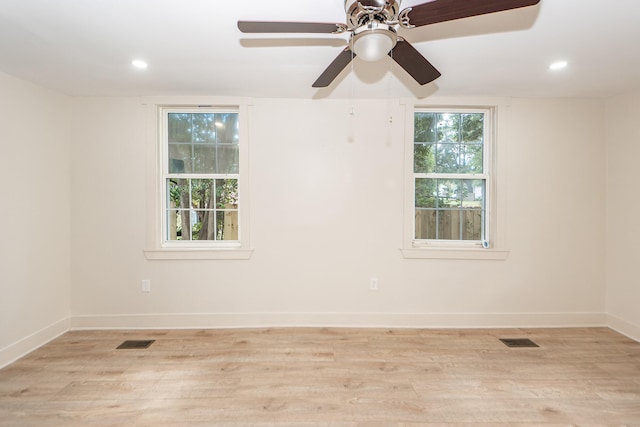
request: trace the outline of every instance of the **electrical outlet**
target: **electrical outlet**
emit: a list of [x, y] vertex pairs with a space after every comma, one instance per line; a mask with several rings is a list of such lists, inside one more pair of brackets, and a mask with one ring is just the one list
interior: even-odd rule
[[370, 290], [378, 290], [378, 279], [376, 278], [370, 278]]
[[150, 280], [142, 280], [142, 286], [141, 284], [142, 289], [142, 293], [143, 292], [147, 293], [150, 292]]

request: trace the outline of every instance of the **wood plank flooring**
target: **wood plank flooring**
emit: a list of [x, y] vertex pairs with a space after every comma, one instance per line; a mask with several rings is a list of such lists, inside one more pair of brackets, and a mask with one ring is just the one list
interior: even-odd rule
[[[640, 426], [640, 344], [606, 328], [478, 330], [294, 328], [267, 329], [128, 331], [71, 331], [0, 371], [0, 426], [292, 426], [311, 427], [320, 426], [353, 427], [468, 425], [501, 426], [567, 425]], [[155, 339], [155, 344], [143, 350], [115, 350], [124, 340]], [[507, 348], [498, 338], [530, 338], [541, 347], [537, 348]]]

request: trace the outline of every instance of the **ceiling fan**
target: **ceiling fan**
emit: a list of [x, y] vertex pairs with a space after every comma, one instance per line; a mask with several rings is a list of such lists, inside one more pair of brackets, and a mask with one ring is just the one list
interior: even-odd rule
[[397, 28], [413, 28], [441, 22], [535, 5], [541, 0], [433, 0], [400, 10], [401, 0], [345, 0], [346, 23], [259, 21], [238, 21], [238, 29], [244, 33], [303, 33], [334, 34], [351, 33], [349, 44], [334, 60], [313, 84], [316, 88], [327, 87], [356, 56], [366, 61], [375, 62], [388, 55], [420, 84], [424, 85], [440, 77], [441, 73], [408, 42], [397, 34]]

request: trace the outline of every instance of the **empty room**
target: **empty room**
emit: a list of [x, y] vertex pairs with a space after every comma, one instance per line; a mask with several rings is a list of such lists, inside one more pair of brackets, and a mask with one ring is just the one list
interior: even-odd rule
[[640, 194], [637, 170], [640, 157], [640, 3], [636, 0], [284, 0], [280, 1], [144, 0], [3, 0], [0, 4], [0, 220], [4, 236], [0, 245], [0, 426], [464, 426], [640, 426]]

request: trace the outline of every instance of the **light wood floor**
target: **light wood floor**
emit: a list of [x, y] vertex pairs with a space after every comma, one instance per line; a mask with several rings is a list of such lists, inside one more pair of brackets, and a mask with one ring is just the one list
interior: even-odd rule
[[[640, 426], [640, 344], [605, 328], [481, 330], [459, 330], [288, 328], [282, 329], [70, 332], [0, 371], [0, 426], [276, 426], [398, 426], [479, 425], [492, 426], [575, 425]], [[497, 338], [524, 338], [533, 339], [541, 348], [509, 349]], [[133, 339], [158, 340], [146, 350], [115, 350], [122, 341]]]

